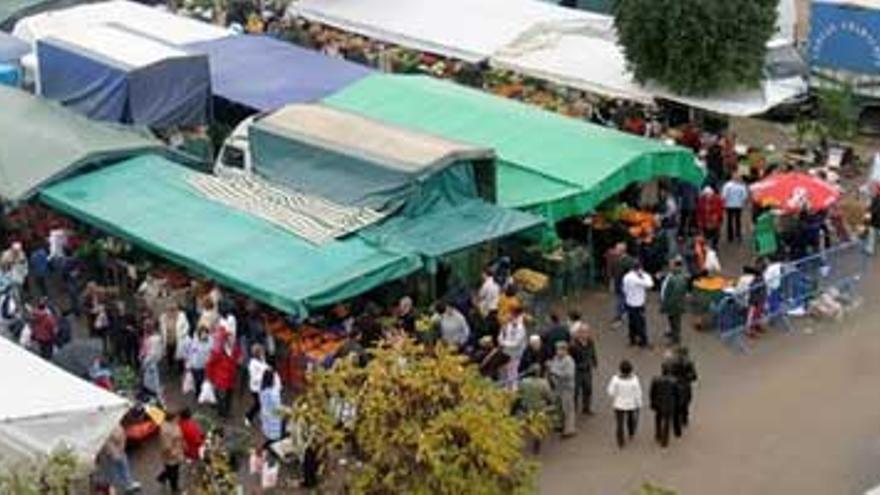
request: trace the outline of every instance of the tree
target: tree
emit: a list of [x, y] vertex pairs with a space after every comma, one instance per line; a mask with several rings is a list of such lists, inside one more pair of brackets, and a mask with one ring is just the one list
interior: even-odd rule
[[656, 81], [674, 91], [686, 95], [703, 95], [719, 91], [756, 87], [761, 80], [767, 42], [774, 33], [777, 14], [777, 0], [618, 0], [615, 9], [615, 25], [629, 66], [639, 82]]
[[355, 359], [341, 359], [330, 370], [317, 372], [311, 376], [307, 392], [293, 405], [291, 416], [314, 431], [313, 445], [324, 447], [324, 455], [331, 450], [342, 451], [349, 460], [346, 475], [355, 494], [456, 494], [466, 493], [499, 494], [532, 493], [536, 465], [523, 457], [525, 434], [544, 434], [547, 424], [542, 414], [521, 418], [511, 415], [513, 396], [480, 376], [473, 366], [466, 364], [465, 358], [441, 345], [430, 348], [405, 339], [394, 344], [371, 351], [371, 358], [364, 367]]
[[74, 492], [73, 488], [82, 475], [82, 471], [73, 452], [67, 449], [59, 449], [47, 457], [36, 461], [19, 464], [0, 473], [0, 493], [14, 495], [67, 495]]
[[823, 88], [818, 91], [818, 117], [817, 122], [819, 131], [823, 136], [836, 140], [850, 140], [856, 136], [858, 129], [859, 108], [855, 100], [854, 90], [851, 84], [842, 84], [835, 87]]

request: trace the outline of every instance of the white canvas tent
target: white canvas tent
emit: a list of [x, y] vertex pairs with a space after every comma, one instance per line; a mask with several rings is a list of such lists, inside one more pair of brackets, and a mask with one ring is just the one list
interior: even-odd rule
[[628, 69], [622, 47], [618, 44], [611, 17], [596, 14], [591, 19], [562, 23], [542, 23], [534, 26], [517, 40], [495, 54], [490, 60], [491, 66], [512, 70], [526, 75], [605, 96], [645, 102], [660, 98], [724, 115], [745, 116], [761, 114], [803, 92], [805, 88], [801, 79], [763, 82], [761, 89], [714, 95], [707, 97], [688, 97], [679, 95], [659, 86], [638, 84]]
[[302, 17], [382, 41], [475, 63], [486, 59], [539, 21], [557, 21], [580, 18], [584, 13], [533, 0], [302, 0], [290, 6]]
[[60, 32], [86, 29], [92, 26], [104, 24], [113, 24], [172, 45], [182, 45], [218, 39], [230, 35], [229, 31], [221, 27], [180, 16], [155, 8], [124, 0], [88, 4], [47, 12], [22, 19], [14, 26], [13, 35], [25, 41], [33, 43], [42, 38], [55, 35]]
[[0, 404], [0, 469], [7, 469], [21, 462], [47, 455], [60, 446], [68, 446], [86, 466], [92, 462], [113, 429], [129, 407], [126, 400], [81, 379], [44, 360], [4, 338], [0, 337], [0, 388], [4, 397]]

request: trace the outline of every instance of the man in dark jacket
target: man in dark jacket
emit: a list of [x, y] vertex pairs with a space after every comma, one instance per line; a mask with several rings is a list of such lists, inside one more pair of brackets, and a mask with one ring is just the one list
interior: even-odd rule
[[556, 344], [560, 342], [570, 343], [571, 336], [567, 326], [563, 324], [557, 314], [553, 313], [550, 316], [550, 325], [542, 336], [543, 346], [545, 357], [545, 361], [553, 358], [555, 354]]
[[570, 348], [570, 352], [575, 362], [576, 368], [576, 374], [575, 378], [576, 384], [575, 396], [576, 404], [579, 400], [581, 407], [581, 413], [588, 415], [594, 415], [591, 407], [592, 389], [592, 374], [594, 369], [598, 367], [595, 345], [590, 327], [586, 323], [582, 323], [573, 336], [572, 344]]
[[676, 431], [681, 431], [678, 424], [679, 416], [675, 413], [679, 403], [679, 387], [672, 373], [672, 367], [670, 363], [662, 363], [662, 374], [653, 379], [650, 388], [650, 406], [655, 415], [655, 437], [658, 443], [664, 448], [668, 446], [670, 429], [670, 423], [674, 423]]
[[683, 263], [680, 258], [676, 258], [673, 262], [671, 272], [664, 280], [661, 286], [660, 298], [661, 306], [661, 312], [667, 316], [669, 326], [669, 330], [666, 335], [672, 344], [676, 345], [680, 343], [681, 335], [682, 316], [685, 311], [685, 306], [688, 287], [688, 279], [683, 270]]
[[[675, 410], [679, 420], [673, 424], [678, 425], [682, 428], [687, 427], [689, 420], [689, 408], [692, 397], [692, 384], [697, 381], [698, 377], [694, 364], [689, 357], [688, 349], [682, 345], [669, 355], [663, 363], [669, 365], [678, 386], [678, 399], [679, 407]], [[676, 430], [676, 436], [680, 436], [680, 431]]]

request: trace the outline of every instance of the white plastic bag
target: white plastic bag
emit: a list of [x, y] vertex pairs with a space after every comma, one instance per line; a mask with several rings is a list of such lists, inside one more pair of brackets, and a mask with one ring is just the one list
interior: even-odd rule
[[213, 405], [217, 403], [216, 395], [214, 387], [209, 380], [205, 380], [202, 385], [198, 398], [197, 402], [200, 404], [209, 404]]
[[19, 339], [19, 343], [22, 347], [26, 348], [30, 348], [32, 344], [32, 330], [29, 324], [26, 324], [23, 328], [20, 334]]
[[264, 462], [264, 456], [257, 450], [251, 450], [249, 460], [249, 471], [251, 475], [261, 474]]
[[261, 477], [261, 486], [263, 490], [273, 488], [277, 486], [280, 466], [280, 463], [276, 462], [271, 462], [267, 459], [262, 466]]
[[194, 377], [191, 371], [187, 370], [184, 374], [182, 381], [181, 389], [183, 394], [188, 394], [194, 392], [195, 386], [195, 382]]

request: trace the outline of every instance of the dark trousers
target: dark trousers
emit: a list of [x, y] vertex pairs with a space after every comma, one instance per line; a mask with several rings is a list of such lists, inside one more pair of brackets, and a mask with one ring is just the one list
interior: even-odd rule
[[689, 420], [689, 411], [691, 399], [690, 396], [691, 392], [688, 390], [682, 393], [685, 397], [681, 401], [676, 409], [677, 429], [680, 431], [675, 434], [679, 437], [681, 428], [688, 426]]
[[201, 392], [202, 385], [205, 379], [205, 369], [193, 369], [189, 371], [191, 371], [194, 381], [194, 386], [195, 396], [198, 397]]
[[742, 208], [726, 208], [727, 224], [727, 236], [728, 242], [738, 241], [742, 240], [741, 224]]
[[696, 227], [696, 210], [688, 209], [681, 209], [679, 223], [678, 234], [682, 236], [687, 236], [690, 230]]
[[669, 339], [672, 343], [676, 344], [680, 343], [681, 339], [682, 323], [682, 314], [668, 314], [667, 318], [669, 326]]
[[161, 484], [167, 484], [173, 493], [176, 493], [180, 491], [179, 482], [179, 478], [180, 464], [165, 464], [163, 470], [156, 479]]
[[629, 340], [631, 345], [637, 345], [641, 347], [647, 347], [649, 343], [647, 333], [645, 318], [644, 307], [634, 307], [628, 306], [627, 310], [629, 333]]
[[218, 415], [222, 418], [229, 418], [231, 410], [232, 394], [232, 390], [221, 390], [217, 389], [216, 392], [217, 403], [217, 407]]
[[669, 444], [670, 428], [674, 415], [670, 412], [662, 412], [655, 409], [655, 439], [661, 446], [665, 447]]
[[592, 384], [592, 373], [590, 369], [580, 369], [576, 371], [575, 380], [576, 378], [575, 398], [576, 404], [580, 402], [581, 412], [586, 413], [591, 412]]
[[623, 447], [626, 442], [628, 432], [628, 438], [630, 439], [636, 434], [638, 423], [638, 409], [630, 410], [623, 410], [615, 409], [616, 429], [616, 438], [619, 447]]
[[54, 346], [53, 342], [37, 342], [40, 356], [47, 360], [51, 360], [53, 354]]
[[253, 422], [255, 418], [260, 411], [259, 393], [250, 392], [252, 400], [251, 406], [247, 411], [245, 415], [249, 422]]
[[32, 275], [31, 279], [33, 282], [31, 289], [31, 292], [35, 295], [45, 297], [49, 297], [48, 286], [48, 275]]
[[710, 244], [714, 248], [712, 249], [717, 249], [718, 247], [720, 235], [719, 228], [703, 228], [703, 234], [705, 238]]

